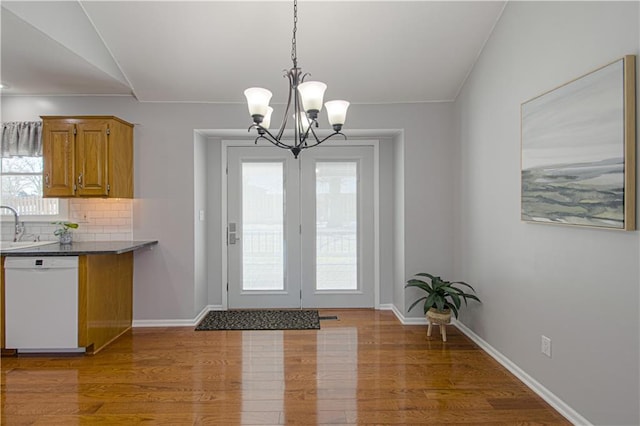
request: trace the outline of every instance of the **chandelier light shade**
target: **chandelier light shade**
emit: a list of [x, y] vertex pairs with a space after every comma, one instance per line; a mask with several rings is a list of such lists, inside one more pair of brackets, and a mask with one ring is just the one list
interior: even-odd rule
[[303, 108], [306, 111], [310, 118], [316, 118], [322, 107], [324, 94], [327, 87], [325, 83], [312, 81], [302, 83], [297, 87], [300, 94]]
[[270, 125], [271, 117], [273, 112], [273, 108], [271, 107], [267, 107], [267, 111], [262, 120], [261, 126], [265, 129], [268, 129]]
[[329, 122], [335, 129], [337, 125], [340, 129], [344, 123], [346, 119], [346, 114], [349, 106], [349, 102], [341, 100], [336, 100], [332, 101], [328, 101], [325, 105], [326, 107]]
[[248, 106], [250, 115], [255, 118], [255, 116], [264, 117], [267, 113], [269, 107], [269, 103], [273, 93], [266, 89], [253, 87], [253, 88], [246, 89], [244, 93], [247, 99]]
[[[258, 135], [254, 142], [263, 139], [280, 148], [290, 150], [296, 159], [303, 149], [317, 146], [330, 138], [339, 135], [346, 139], [345, 135], [341, 131], [346, 119], [346, 114], [349, 102], [342, 100], [329, 101], [324, 103], [333, 132], [325, 138], [319, 138], [314, 128], [319, 128], [318, 116], [322, 109], [324, 96], [328, 85], [317, 81], [304, 81], [309, 74], [303, 73], [297, 64], [296, 35], [297, 28], [297, 0], [294, 0], [294, 18], [291, 57], [294, 66], [283, 75], [289, 80], [289, 93], [281, 125], [276, 134], [269, 131], [273, 108], [269, 106], [272, 95], [271, 91], [263, 88], [253, 87], [245, 90], [248, 107], [253, 123], [248, 130], [256, 128]], [[294, 136], [292, 141], [285, 139], [284, 134], [287, 123], [287, 117], [293, 117], [293, 130]]]

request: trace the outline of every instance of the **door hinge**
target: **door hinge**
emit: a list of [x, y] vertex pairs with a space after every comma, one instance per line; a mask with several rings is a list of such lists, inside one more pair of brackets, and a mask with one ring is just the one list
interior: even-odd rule
[[106, 130], [106, 134], [109, 135], [110, 135], [110, 128], [107, 128]]

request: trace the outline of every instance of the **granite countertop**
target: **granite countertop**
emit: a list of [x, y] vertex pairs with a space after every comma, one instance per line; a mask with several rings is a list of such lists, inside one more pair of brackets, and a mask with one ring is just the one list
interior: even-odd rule
[[67, 245], [62, 245], [57, 242], [52, 242], [49, 244], [17, 249], [8, 250], [0, 249], [0, 254], [4, 256], [71, 256], [101, 254], [121, 254], [151, 246], [158, 244], [158, 240], [149, 240], [147, 241], [95, 241], [77, 242]]

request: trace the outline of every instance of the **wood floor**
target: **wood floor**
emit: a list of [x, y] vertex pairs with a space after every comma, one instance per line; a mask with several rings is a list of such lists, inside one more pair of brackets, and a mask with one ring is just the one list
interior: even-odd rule
[[390, 311], [358, 310], [321, 310], [321, 316], [337, 315], [340, 320], [322, 320], [322, 330], [302, 331], [195, 331], [191, 328], [136, 328], [95, 356], [25, 356], [1, 359], [1, 421], [2, 425], [148, 424], [152, 425], [321, 424], [569, 424], [565, 419], [452, 326], [448, 326], [448, 342], [442, 343], [436, 330], [431, 338], [426, 338], [426, 326], [403, 326]]

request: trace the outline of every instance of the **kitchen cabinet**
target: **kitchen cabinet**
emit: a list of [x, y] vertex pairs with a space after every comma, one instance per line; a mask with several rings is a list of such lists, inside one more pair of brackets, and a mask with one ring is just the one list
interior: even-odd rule
[[[133, 270], [133, 251], [122, 254], [104, 254], [79, 256], [77, 283], [78, 287], [77, 314], [77, 347], [85, 348], [87, 354], [93, 354], [99, 351], [130, 329], [132, 324]], [[8, 354], [14, 353], [15, 348], [6, 346], [6, 332], [5, 301], [6, 289], [4, 263], [4, 256], [1, 270], [2, 296], [1, 304], [2, 330], [1, 340], [3, 353]]]
[[43, 132], [42, 136], [44, 165], [43, 174], [43, 197], [92, 197], [133, 198], [133, 125], [113, 116], [74, 116], [70, 117], [54, 116], [43, 116]]
[[121, 254], [108, 254], [80, 256], [79, 269], [78, 347], [85, 347], [87, 353], [94, 354], [116, 339], [130, 329], [132, 325], [133, 295], [133, 252]]
[[133, 289], [134, 251], [155, 246], [158, 241], [104, 241], [100, 242], [75, 242], [68, 247], [56, 243], [42, 246], [2, 252], [0, 270], [0, 341], [3, 355], [16, 354], [15, 348], [6, 346], [6, 283], [5, 258], [35, 257], [46, 259], [52, 256], [77, 256], [77, 348], [85, 348], [86, 354], [94, 354], [103, 349], [131, 328], [133, 319]]

